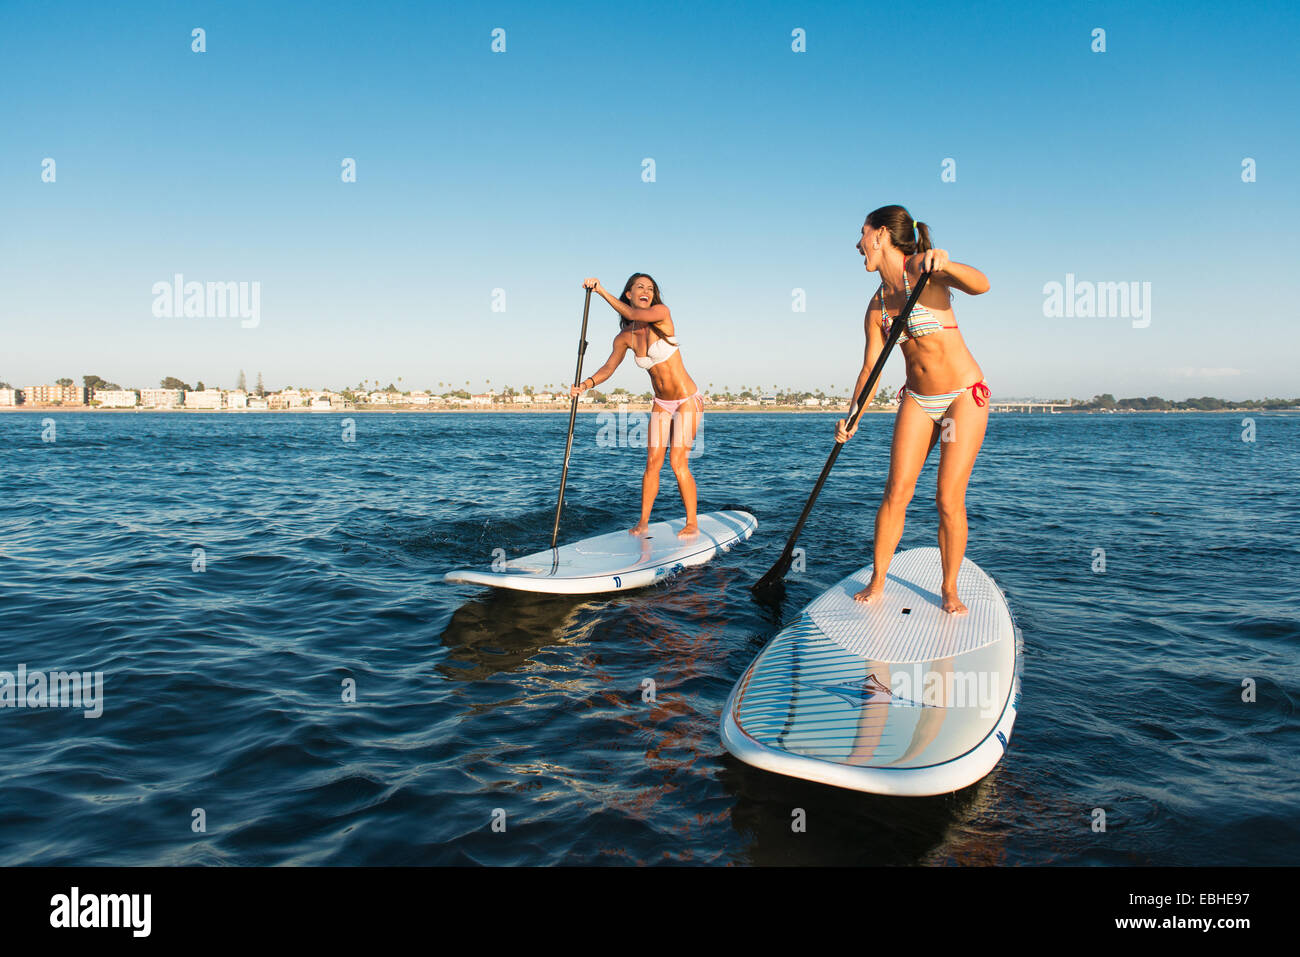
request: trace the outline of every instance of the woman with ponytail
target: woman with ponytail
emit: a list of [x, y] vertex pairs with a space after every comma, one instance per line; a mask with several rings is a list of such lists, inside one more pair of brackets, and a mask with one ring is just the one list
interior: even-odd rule
[[[880, 274], [881, 284], [869, 305], [865, 320], [866, 345], [863, 365], [852, 394], [856, 400], [880, 354], [895, 317], [904, 309], [914, 283], [925, 270], [932, 273], [898, 340], [906, 362], [906, 383], [899, 393], [887, 481], [875, 525], [872, 581], [854, 597], [868, 604], [882, 595], [889, 565], [902, 536], [906, 510], [924, 462], [936, 442], [942, 440], [937, 497], [942, 572], [941, 599], [945, 611], [962, 615], [968, 611], [957, 595], [956, 583], [967, 540], [965, 491], [986, 430], [990, 391], [956, 324], [950, 300], [953, 288], [974, 296], [989, 291], [987, 276], [973, 267], [949, 261], [947, 252], [933, 247], [927, 225], [914, 220], [904, 207], [890, 204], [868, 214], [856, 249], [863, 255], [866, 271]], [[857, 430], [846, 431], [847, 417], [837, 423], [836, 441], [846, 442]]]

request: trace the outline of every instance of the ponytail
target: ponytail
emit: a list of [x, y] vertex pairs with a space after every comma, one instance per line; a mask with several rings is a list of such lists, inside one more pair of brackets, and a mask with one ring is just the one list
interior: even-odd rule
[[917, 221], [916, 228], [917, 239], [915, 252], [926, 252], [934, 247], [929, 235], [929, 229], [926, 223]]
[[906, 255], [924, 252], [934, 248], [928, 225], [923, 222], [915, 221], [905, 207], [898, 205], [890, 205], [873, 210], [867, 217], [867, 225], [872, 229], [884, 227], [888, 232], [894, 246]]

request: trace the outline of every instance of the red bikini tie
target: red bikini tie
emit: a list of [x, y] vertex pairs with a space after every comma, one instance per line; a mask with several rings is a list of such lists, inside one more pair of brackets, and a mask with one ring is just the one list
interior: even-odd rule
[[[982, 381], [975, 384], [971, 387], [973, 397], [977, 406], [981, 407], [985, 405], [985, 401], [991, 396], [991, 389]], [[983, 398], [980, 397], [982, 392]]]

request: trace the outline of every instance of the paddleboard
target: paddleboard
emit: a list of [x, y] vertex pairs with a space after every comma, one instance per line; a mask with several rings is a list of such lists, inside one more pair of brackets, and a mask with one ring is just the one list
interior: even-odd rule
[[967, 557], [958, 572], [958, 593], [970, 614], [954, 617], [941, 609], [939, 548], [929, 547], [898, 552], [892, 560], [882, 598], [868, 605], [852, 599], [871, 580], [871, 565], [844, 579], [807, 605], [793, 622], [768, 643], [734, 686], [723, 712], [721, 734], [725, 748], [747, 764], [785, 775], [876, 794], [915, 796], [951, 793], [987, 776], [1006, 751], [1019, 705], [1023, 641], [1004, 595], [992, 578]]
[[685, 527], [685, 518], [649, 524], [646, 534], [634, 537], [625, 529], [507, 561], [495, 570], [457, 570], [446, 573], [444, 581], [554, 594], [588, 594], [631, 589], [650, 585], [687, 567], [703, 564], [752, 535], [758, 522], [752, 514], [737, 509], [698, 514], [699, 535], [680, 540], [676, 534]]

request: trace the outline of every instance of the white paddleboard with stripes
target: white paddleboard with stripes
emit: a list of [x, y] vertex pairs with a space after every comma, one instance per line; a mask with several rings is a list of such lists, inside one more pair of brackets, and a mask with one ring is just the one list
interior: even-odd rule
[[686, 539], [676, 536], [685, 526], [685, 518], [650, 524], [645, 535], [633, 536], [625, 529], [500, 563], [501, 568], [489, 570], [457, 569], [444, 575], [446, 582], [476, 584], [508, 589], [557, 594], [589, 594], [631, 589], [650, 585], [685, 568], [704, 563], [752, 535], [758, 524], [753, 514], [738, 510], [725, 510], [696, 515], [700, 534]]
[[722, 715], [722, 743], [732, 754], [751, 765], [781, 774], [872, 793], [914, 796], [952, 792], [987, 776], [1006, 751], [1019, 705], [1023, 642], [1005, 597], [991, 577], [967, 558], [958, 573], [958, 594], [970, 613], [954, 617], [941, 609], [939, 548], [933, 547], [900, 551], [892, 560], [882, 598], [868, 605], [852, 599], [871, 579], [870, 565], [821, 594], [763, 649], [734, 687]]

